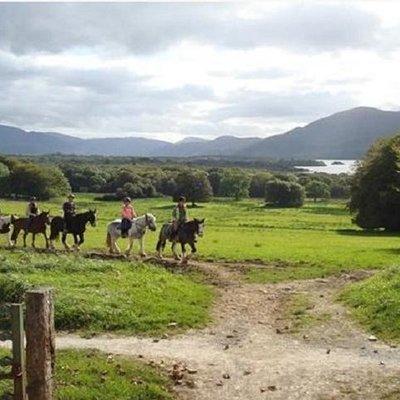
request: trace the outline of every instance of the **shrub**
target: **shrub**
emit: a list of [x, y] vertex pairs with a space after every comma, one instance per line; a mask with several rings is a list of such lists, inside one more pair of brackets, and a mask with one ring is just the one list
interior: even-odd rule
[[305, 192], [303, 187], [297, 183], [288, 181], [284, 181], [276, 179], [275, 180], [268, 182], [266, 186], [266, 202], [273, 205], [284, 207], [300, 207], [304, 204]]
[[250, 179], [249, 175], [243, 171], [238, 169], [229, 169], [225, 170], [221, 180], [220, 186], [221, 194], [228, 197], [233, 197], [237, 200], [244, 198], [249, 197], [249, 193]]
[[321, 199], [326, 199], [330, 197], [330, 190], [329, 186], [325, 183], [317, 180], [312, 180], [307, 184], [305, 188], [307, 196], [307, 197], [315, 199], [314, 200], [315, 203], [319, 197]]

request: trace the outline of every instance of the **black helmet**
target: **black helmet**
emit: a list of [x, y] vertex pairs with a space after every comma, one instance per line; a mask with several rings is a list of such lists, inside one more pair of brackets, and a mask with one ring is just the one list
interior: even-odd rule
[[186, 202], [186, 197], [184, 196], [180, 196], [178, 200], [180, 202]]
[[123, 201], [125, 202], [129, 202], [130, 203], [131, 202], [131, 198], [129, 197], [125, 197]]

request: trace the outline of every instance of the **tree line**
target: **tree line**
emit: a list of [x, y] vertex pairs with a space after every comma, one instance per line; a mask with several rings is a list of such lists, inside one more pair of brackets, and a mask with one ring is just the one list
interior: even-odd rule
[[41, 199], [65, 195], [68, 191], [99, 193], [98, 198], [105, 200], [114, 200], [129, 196], [135, 198], [145, 198], [161, 196], [170, 196], [174, 198], [184, 194], [189, 201], [195, 203], [208, 201], [213, 197], [230, 197], [238, 200], [244, 198], [264, 198], [267, 203], [278, 206], [301, 206], [306, 196], [315, 200], [331, 198], [347, 198], [350, 190], [349, 176], [339, 175], [273, 172], [262, 169], [230, 167], [205, 167], [174, 164], [168, 165], [161, 164], [140, 163], [117, 165], [100, 159], [96, 162], [78, 162], [79, 158], [68, 159], [63, 157], [58, 163], [34, 162], [30, 159], [1, 157], [0, 162], [0, 191], [2, 196], [25, 197], [34, 195]]

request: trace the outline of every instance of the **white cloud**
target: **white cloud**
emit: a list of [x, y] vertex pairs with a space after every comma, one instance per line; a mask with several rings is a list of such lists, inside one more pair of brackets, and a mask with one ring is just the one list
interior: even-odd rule
[[0, 122], [31, 129], [59, 131], [82, 136], [116, 136], [137, 135], [177, 140], [186, 135], [216, 136], [230, 134], [241, 136], [265, 136], [282, 132], [322, 116], [354, 106], [365, 105], [398, 110], [400, 48], [398, 40], [400, 29], [398, 19], [400, 4], [393, 2], [357, 2], [331, 1], [297, 2], [285, 1], [260, 3], [180, 4], [139, 3], [131, 4], [112, 3], [92, 4], [61, 3], [55, 4], [0, 4]]

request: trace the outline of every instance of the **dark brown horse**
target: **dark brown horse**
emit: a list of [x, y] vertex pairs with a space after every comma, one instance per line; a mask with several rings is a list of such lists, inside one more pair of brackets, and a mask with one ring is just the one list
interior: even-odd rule
[[158, 241], [156, 249], [160, 258], [162, 258], [162, 253], [165, 247], [167, 240], [172, 241], [172, 249], [175, 259], [180, 259], [180, 258], [176, 251], [176, 244], [179, 243], [181, 244], [182, 254], [182, 263], [187, 261], [185, 245], [188, 244], [191, 248], [191, 254], [198, 252], [195, 245], [196, 241], [196, 236], [203, 236], [205, 219], [200, 220], [195, 218], [194, 220], [185, 223], [180, 226], [176, 235], [172, 228], [172, 223], [168, 223], [163, 225], [160, 232]]
[[14, 228], [11, 237], [10, 244], [15, 247], [17, 240], [18, 236], [21, 230], [24, 232], [23, 237], [24, 247], [26, 247], [26, 238], [29, 233], [33, 234], [32, 235], [32, 247], [35, 247], [35, 234], [42, 234], [45, 238], [46, 244], [46, 248], [50, 247], [49, 246], [48, 239], [46, 232], [46, 225], [50, 224], [49, 212], [42, 212], [37, 216], [33, 217], [31, 220], [28, 218], [20, 218], [14, 219], [13, 224]]

